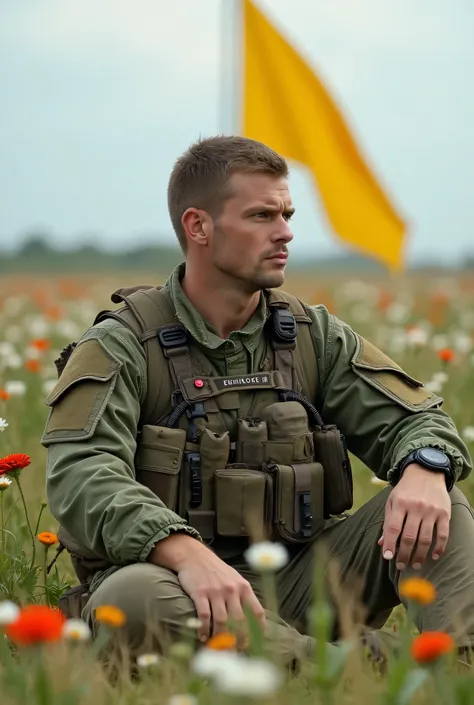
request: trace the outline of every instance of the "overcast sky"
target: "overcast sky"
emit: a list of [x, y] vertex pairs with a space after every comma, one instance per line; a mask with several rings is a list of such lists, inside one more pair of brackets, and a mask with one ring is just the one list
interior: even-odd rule
[[[228, 64], [223, 47], [232, 40], [229, 22], [223, 24], [223, 10], [231, 11], [232, 0], [0, 0], [0, 83], [1, 94], [0, 145], [0, 243], [12, 247], [32, 228], [47, 231], [67, 246], [100, 235], [102, 245], [109, 247], [155, 238], [157, 233], [171, 241], [173, 236], [166, 206], [166, 183], [175, 158], [198, 136], [230, 131], [230, 112], [222, 108], [222, 70]], [[474, 91], [474, 0], [257, 0], [260, 5], [310, 61], [337, 100], [362, 149], [402, 213], [412, 224], [407, 252], [410, 258], [424, 255], [457, 258], [474, 249]], [[292, 164], [291, 187], [296, 209], [294, 251], [329, 254], [343, 249], [326, 225], [310, 180], [303, 170]]]

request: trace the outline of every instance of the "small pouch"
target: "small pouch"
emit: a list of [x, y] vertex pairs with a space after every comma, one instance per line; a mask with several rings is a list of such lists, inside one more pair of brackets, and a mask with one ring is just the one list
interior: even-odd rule
[[179, 484], [179, 477], [183, 459], [183, 454], [186, 441], [186, 432], [182, 429], [173, 429], [161, 426], [144, 425], [142, 431], [135, 458], [136, 480], [152, 490], [167, 507], [175, 511], [177, 504]]
[[274, 526], [275, 538], [291, 543], [304, 543], [314, 537], [322, 528], [324, 524], [324, 509], [323, 505], [324, 489], [323, 467], [318, 461], [309, 463], [289, 465], [275, 464], [267, 466], [267, 470], [273, 478], [274, 484]]
[[266, 472], [236, 466], [218, 470], [215, 476], [216, 519], [217, 533], [222, 536], [235, 537], [251, 537], [255, 540], [262, 540], [268, 537], [271, 530], [272, 494], [272, 478]]
[[265, 456], [265, 447], [268, 439], [266, 422], [260, 419], [247, 418], [245, 419], [238, 419], [238, 431], [236, 447], [236, 462], [244, 464], [249, 467], [260, 468], [264, 462]]
[[279, 402], [269, 405], [262, 415], [267, 424], [269, 440], [265, 449], [265, 462], [269, 464], [275, 463], [286, 465], [297, 463], [311, 462], [313, 458], [313, 437], [309, 429], [307, 413], [303, 406], [298, 402]]
[[353, 505], [353, 483], [351, 466], [344, 437], [334, 424], [321, 427], [317, 427], [313, 433], [315, 458], [324, 467], [324, 511], [326, 517], [340, 514], [350, 509]]
[[229, 460], [230, 446], [229, 432], [227, 430], [222, 434], [218, 434], [211, 431], [205, 427], [200, 434], [199, 448], [200, 458], [202, 489], [202, 501], [201, 508], [206, 510], [213, 508], [214, 492], [214, 476], [216, 471], [227, 466]]

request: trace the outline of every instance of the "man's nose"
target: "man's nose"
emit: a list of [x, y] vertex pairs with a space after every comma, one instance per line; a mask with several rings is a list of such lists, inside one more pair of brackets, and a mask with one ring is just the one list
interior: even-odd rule
[[282, 240], [286, 243], [288, 243], [292, 240], [294, 236], [291, 228], [288, 222], [282, 217], [275, 234], [277, 240]]

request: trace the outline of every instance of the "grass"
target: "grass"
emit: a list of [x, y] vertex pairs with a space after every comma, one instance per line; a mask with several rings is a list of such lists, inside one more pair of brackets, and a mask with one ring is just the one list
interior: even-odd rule
[[[388, 279], [370, 278], [351, 280], [346, 276], [318, 277], [317, 281], [290, 275], [285, 288], [310, 303], [321, 303], [385, 351], [415, 377], [438, 387], [445, 400], [444, 409], [452, 416], [461, 434], [474, 425], [472, 405], [474, 349], [474, 281], [468, 276], [429, 275]], [[25, 384], [25, 392], [0, 401], [0, 415], [9, 425], [0, 436], [0, 457], [9, 453], [27, 453], [32, 463], [21, 472], [21, 483], [33, 533], [58, 530], [45, 501], [45, 451], [39, 442], [48, 412], [43, 399], [56, 374], [53, 361], [63, 346], [76, 339], [92, 322], [96, 312], [110, 305], [109, 296], [116, 287], [155, 280], [153, 275], [136, 277], [130, 272], [100, 279], [86, 276], [64, 279], [10, 277], [0, 280], [0, 393], [17, 381]], [[3, 704], [36, 703], [43, 705], [95, 703], [166, 703], [173, 695], [184, 694], [200, 703], [222, 704], [230, 699], [244, 703], [244, 696], [229, 696], [199, 679], [189, 666], [189, 646], [179, 647], [156, 667], [140, 670], [140, 677], [133, 677], [127, 668], [109, 675], [96, 655], [103, 642], [83, 645], [61, 642], [38, 648], [18, 649], [3, 639], [0, 657], [0, 685]], [[317, 603], [313, 626], [318, 638], [318, 658], [295, 678], [284, 674], [285, 684], [264, 702], [287, 703], [394, 703], [468, 703], [474, 688], [474, 677], [445, 658], [434, 668], [417, 668], [407, 653], [390, 662], [388, 673], [379, 673], [358, 649], [337, 656], [325, 652], [326, 607], [324, 601]], [[13, 485], [1, 494], [3, 517], [8, 529], [3, 534], [0, 573], [0, 597], [21, 604], [33, 602], [56, 605], [61, 594], [75, 579], [68, 557], [63, 553], [46, 579], [45, 566], [54, 555], [55, 547], [47, 549], [27, 529], [19, 488]], [[353, 458], [355, 509], [381, 489], [371, 482], [372, 473], [357, 460]], [[400, 608], [396, 608], [388, 627], [394, 624], [411, 640], [411, 628]], [[470, 477], [460, 485], [470, 501], [474, 501], [474, 477]], [[451, 349], [455, 355], [448, 364], [439, 358], [440, 349]], [[32, 544], [37, 555], [32, 563]]]

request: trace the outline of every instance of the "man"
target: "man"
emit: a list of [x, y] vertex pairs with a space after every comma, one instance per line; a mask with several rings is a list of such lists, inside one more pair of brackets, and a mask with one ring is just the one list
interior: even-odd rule
[[[170, 217], [186, 259], [170, 276], [164, 289], [118, 293], [113, 299], [128, 304], [119, 313], [102, 315], [78, 343], [47, 403], [52, 407], [42, 442], [48, 448], [47, 491], [51, 511], [63, 528], [63, 537], [89, 597], [82, 614], [94, 626], [94, 611], [100, 604], [114, 604], [126, 612], [129, 643], [140, 649], [151, 631], [155, 636], [147, 648], [163, 648], [163, 634], [175, 639], [190, 616], [201, 619], [200, 639], [225, 629], [229, 619], [241, 623], [248, 607], [286, 661], [311, 657], [314, 644], [306, 629], [311, 594], [313, 549], [322, 537], [329, 557], [337, 559], [343, 583], [355, 575], [361, 582], [367, 625], [381, 625], [400, 600], [398, 586], [401, 576], [420, 575], [435, 583], [438, 599], [418, 615], [418, 628], [454, 631], [461, 608], [464, 634], [456, 637], [460, 644], [470, 644], [474, 636], [474, 611], [472, 607], [474, 524], [471, 506], [453, 483], [468, 476], [472, 463], [451, 419], [439, 408], [443, 402], [322, 306], [310, 307], [277, 290], [284, 283], [293, 212], [286, 160], [265, 145], [242, 137], [216, 137], [196, 142], [178, 160], [170, 177], [168, 195]], [[319, 464], [316, 431], [320, 422], [340, 429], [350, 450], [391, 485], [348, 518], [332, 517], [346, 507], [337, 505], [336, 471], [347, 494], [347, 466], [340, 444]], [[253, 535], [267, 536], [276, 527], [291, 560], [277, 575], [280, 616], [265, 611], [258, 579], [243, 557]], [[343, 458], [333, 476], [326, 470], [336, 456]], [[322, 492], [335, 500], [335, 505], [321, 508]], [[306, 411], [317, 421], [309, 429]], [[267, 510], [278, 514], [264, 523]]]

